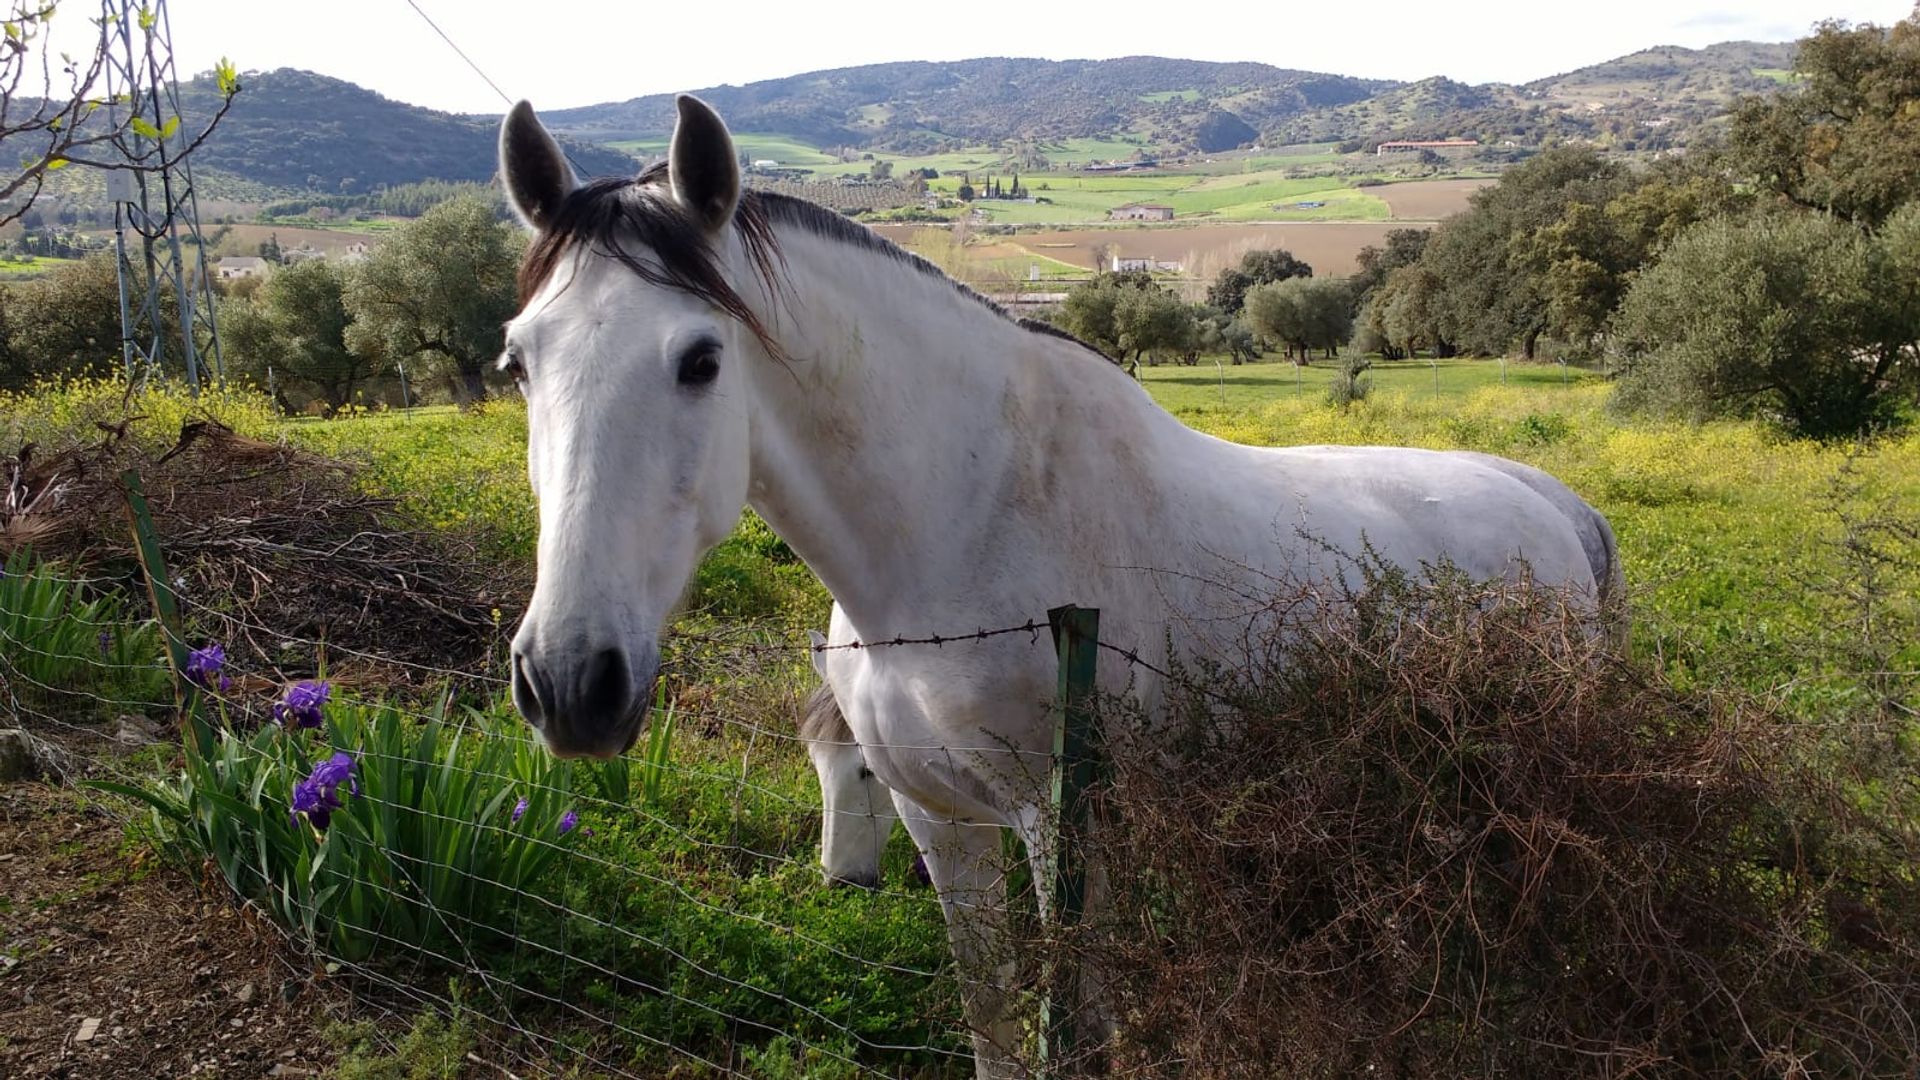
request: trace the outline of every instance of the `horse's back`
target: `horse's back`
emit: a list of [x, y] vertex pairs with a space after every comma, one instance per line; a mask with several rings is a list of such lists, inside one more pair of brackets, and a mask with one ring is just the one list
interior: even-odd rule
[[1292, 526], [1297, 538], [1356, 559], [1368, 554], [1408, 570], [1444, 561], [1482, 578], [1512, 576], [1523, 563], [1542, 584], [1571, 587], [1599, 597], [1614, 566], [1611, 529], [1578, 496], [1543, 471], [1485, 454], [1392, 447], [1317, 445], [1257, 450], [1249, 462], [1249, 479], [1259, 476], [1256, 512]]

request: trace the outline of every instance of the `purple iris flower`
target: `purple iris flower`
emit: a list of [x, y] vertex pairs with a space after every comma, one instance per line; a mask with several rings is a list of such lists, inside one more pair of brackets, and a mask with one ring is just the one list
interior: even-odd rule
[[346, 785], [350, 794], [359, 795], [357, 781], [353, 775], [355, 760], [345, 752], [336, 752], [332, 757], [317, 764], [308, 778], [295, 784], [292, 795], [292, 816], [297, 823], [297, 815], [305, 813], [315, 829], [324, 830], [328, 827], [332, 812], [341, 808], [339, 789], [342, 784]]
[[517, 823], [528, 809], [529, 801], [527, 797], [523, 796], [518, 799], [511, 815], [511, 821]]
[[563, 815], [558, 824], [558, 834], [564, 835], [574, 829], [578, 823], [578, 814], [572, 810], [568, 810]]
[[226, 659], [223, 646], [215, 643], [210, 643], [203, 648], [189, 653], [185, 674], [188, 681], [206, 690], [218, 690], [224, 693], [231, 688], [231, 678], [223, 673]]
[[272, 714], [275, 720], [283, 725], [309, 729], [321, 727], [323, 721], [322, 708], [330, 696], [330, 685], [327, 681], [304, 680], [289, 688], [282, 701], [273, 705]]
[[99, 650], [104, 657], [110, 653], [113, 642], [113, 636], [111, 630], [101, 630], [98, 635]]

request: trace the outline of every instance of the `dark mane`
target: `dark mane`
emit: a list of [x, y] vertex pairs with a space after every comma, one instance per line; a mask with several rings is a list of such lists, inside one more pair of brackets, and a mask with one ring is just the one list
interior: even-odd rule
[[[567, 254], [580, 246], [614, 259], [651, 284], [678, 289], [709, 302], [743, 324], [773, 356], [783, 359], [787, 356], [756, 314], [723, 275], [718, 257], [704, 230], [667, 195], [666, 163], [657, 163], [634, 178], [598, 178], [573, 190], [528, 247], [518, 275], [519, 298], [523, 307], [549, 279]], [[1092, 345], [1050, 324], [1013, 316], [991, 299], [951, 277], [934, 264], [840, 214], [800, 198], [772, 192], [743, 189], [733, 220], [756, 272], [770, 296], [778, 293], [785, 264], [772, 226], [786, 225], [880, 255], [947, 283], [964, 296], [1022, 328], [1073, 342], [1113, 362]], [[653, 265], [634, 256], [625, 246], [636, 241], [654, 255]]]

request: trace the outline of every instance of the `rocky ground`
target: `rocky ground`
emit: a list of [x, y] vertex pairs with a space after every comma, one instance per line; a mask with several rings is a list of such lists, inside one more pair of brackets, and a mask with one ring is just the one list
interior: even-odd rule
[[335, 1055], [322, 1031], [350, 1013], [351, 997], [286, 948], [275, 928], [185, 875], [156, 863], [150, 851], [127, 843], [121, 823], [75, 789], [35, 782], [0, 783], [0, 1077], [123, 1080], [201, 1076], [227, 1078], [320, 1076]]

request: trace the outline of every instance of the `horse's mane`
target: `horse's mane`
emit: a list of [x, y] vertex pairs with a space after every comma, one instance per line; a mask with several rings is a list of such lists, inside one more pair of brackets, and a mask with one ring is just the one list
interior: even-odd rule
[[[723, 274], [721, 264], [702, 227], [669, 196], [664, 161], [631, 178], [597, 178], [571, 191], [527, 249], [518, 276], [519, 297], [523, 307], [551, 277], [566, 254], [583, 245], [615, 259], [651, 284], [678, 289], [708, 302], [742, 323], [773, 357], [787, 356], [762, 322]], [[931, 262], [838, 213], [807, 200], [770, 191], [743, 190], [732, 220], [755, 271], [771, 294], [778, 292], [784, 261], [772, 226], [785, 225], [886, 257], [946, 283], [962, 295], [1023, 329], [1071, 341], [1113, 362], [1092, 345], [1066, 331], [1041, 321], [1014, 317], [993, 300], [953, 278]], [[635, 257], [626, 247], [635, 241], [654, 255], [652, 263]]]
[[849, 744], [855, 741], [834, 694], [826, 684], [820, 684], [808, 697], [803, 706], [799, 730], [800, 737], [805, 741], [835, 744]]

